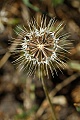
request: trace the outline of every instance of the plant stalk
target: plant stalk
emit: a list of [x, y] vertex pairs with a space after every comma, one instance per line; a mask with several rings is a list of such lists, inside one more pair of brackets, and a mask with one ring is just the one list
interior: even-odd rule
[[46, 86], [45, 83], [44, 79], [42, 77], [41, 81], [42, 79], [42, 83], [45, 94], [48, 101], [50, 105], [52, 112], [52, 118], [53, 120], [57, 120], [56, 114], [54, 108], [54, 107], [49, 96], [49, 94]]

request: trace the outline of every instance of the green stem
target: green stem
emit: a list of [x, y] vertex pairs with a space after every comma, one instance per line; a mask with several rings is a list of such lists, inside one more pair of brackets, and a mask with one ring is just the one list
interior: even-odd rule
[[50, 105], [52, 112], [52, 116], [53, 120], [57, 120], [57, 118], [55, 112], [54, 107], [49, 96], [48, 91], [43, 78], [41, 79], [42, 81], [42, 83], [45, 94], [48, 101]]

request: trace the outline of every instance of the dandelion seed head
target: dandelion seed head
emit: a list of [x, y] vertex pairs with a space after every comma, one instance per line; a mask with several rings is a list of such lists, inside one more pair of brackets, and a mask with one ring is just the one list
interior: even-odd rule
[[[65, 53], [68, 53], [68, 51], [70, 43], [66, 41], [69, 36], [69, 34], [61, 34], [62, 30], [63, 32], [64, 25], [62, 21], [56, 28], [55, 25], [54, 19], [51, 19], [47, 25], [46, 22], [47, 19], [45, 17], [45, 19], [41, 21], [41, 25], [38, 25], [38, 23], [34, 21], [33, 23], [33, 21], [29, 23], [28, 22], [29, 29], [28, 29], [24, 27], [23, 28], [17, 27], [22, 31], [19, 33], [17, 32], [19, 39], [18, 38], [15, 44], [18, 46], [14, 51], [15, 54], [16, 52], [19, 56], [14, 62], [18, 63], [21, 68], [20, 70], [24, 70], [26, 69], [28, 70], [27, 75], [29, 76], [34, 74], [38, 71], [41, 78], [41, 73], [46, 75], [49, 76], [48, 70], [50, 69], [53, 77], [54, 75], [54, 70], [57, 74], [55, 65], [56, 66], [60, 69], [61, 65], [65, 66], [65, 63], [63, 59], [65, 59]], [[51, 29], [54, 28], [56, 29]]]
[[29, 39], [28, 36], [26, 39], [26, 37], [22, 40], [24, 40], [22, 44], [22, 48], [25, 54], [26, 59], [30, 58], [29, 57], [33, 60], [35, 59], [35, 60], [38, 64], [41, 63], [46, 63], [46, 62], [50, 56], [51, 57], [54, 53], [55, 52], [54, 43], [54, 39], [51, 32], [50, 33], [48, 32], [49, 33], [43, 32], [43, 29], [42, 32], [38, 30], [37, 29], [37, 34], [36, 34], [35, 30], [33, 34], [29, 35]]

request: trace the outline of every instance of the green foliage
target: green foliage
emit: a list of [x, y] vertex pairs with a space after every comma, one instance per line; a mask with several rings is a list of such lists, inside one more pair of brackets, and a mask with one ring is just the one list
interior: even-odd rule
[[34, 10], [35, 11], [39, 11], [39, 8], [35, 6], [32, 5], [29, 1], [30, 0], [23, 0], [23, 3], [28, 7]]
[[77, 106], [76, 108], [77, 112], [80, 112], [80, 106]]
[[10, 19], [9, 23], [7, 24], [14, 25], [18, 24], [20, 20], [17, 18], [13, 18], [15, 19]]
[[31, 109], [26, 112], [24, 111], [23, 110], [22, 114], [15, 115], [14, 120], [26, 120], [27, 118], [28, 117], [33, 114], [35, 114], [33, 113], [37, 110], [38, 106], [36, 105], [34, 105]]
[[52, 2], [53, 6], [57, 6], [59, 4], [63, 4], [64, 0], [52, 0]]
[[80, 62], [72, 60], [72, 61], [68, 63], [68, 64], [70, 68], [75, 70], [80, 71]]

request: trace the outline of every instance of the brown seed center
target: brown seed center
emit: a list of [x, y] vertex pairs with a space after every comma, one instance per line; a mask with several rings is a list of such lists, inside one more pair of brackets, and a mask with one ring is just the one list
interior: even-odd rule
[[46, 32], [45, 34], [40, 36], [39, 38], [39, 36], [37, 37], [34, 33], [34, 37], [33, 35], [32, 37], [28, 43], [27, 44], [28, 46], [26, 50], [28, 51], [30, 55], [32, 55], [36, 60], [37, 58], [39, 63], [40, 62], [45, 61], [49, 56], [50, 58], [53, 53], [54, 49], [54, 41], [52, 36], [50, 35], [46, 35]]
[[43, 44], [38, 44], [37, 46], [39, 47], [37, 48], [43, 50], [44, 46]]

